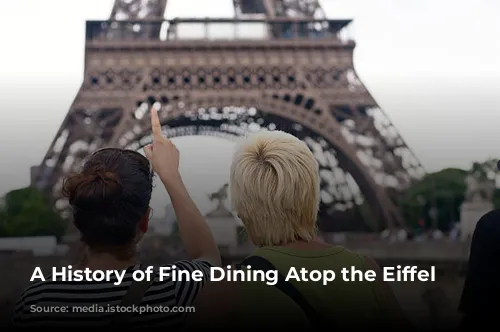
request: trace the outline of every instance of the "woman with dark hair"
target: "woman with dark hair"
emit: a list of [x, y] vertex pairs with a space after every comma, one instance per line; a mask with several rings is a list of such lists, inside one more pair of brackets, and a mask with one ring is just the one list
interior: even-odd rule
[[[73, 211], [74, 224], [81, 234], [81, 238], [87, 249], [86, 261], [80, 266], [72, 269], [107, 270], [119, 270], [125, 274], [120, 284], [117, 276], [110, 281], [92, 282], [51, 281], [51, 276], [44, 281], [35, 282], [25, 290], [15, 311], [14, 322], [17, 326], [63, 325], [79, 325], [126, 324], [130, 326], [158, 326], [181, 327], [186, 310], [208, 278], [210, 267], [220, 265], [220, 255], [213, 237], [207, 224], [187, 192], [179, 173], [179, 152], [171, 141], [162, 136], [157, 112], [153, 108], [151, 112], [153, 143], [145, 148], [147, 158], [134, 151], [109, 148], [97, 151], [90, 156], [80, 173], [68, 177], [64, 183], [63, 192], [68, 198]], [[178, 221], [180, 234], [188, 253], [194, 260], [175, 262], [176, 270], [203, 271], [203, 280], [198, 282], [189, 280], [175, 281], [170, 278], [160, 279], [158, 273], [149, 281], [133, 282], [132, 272], [143, 268], [137, 263], [136, 246], [148, 229], [153, 174], [151, 166], [163, 183], [171, 199]]]

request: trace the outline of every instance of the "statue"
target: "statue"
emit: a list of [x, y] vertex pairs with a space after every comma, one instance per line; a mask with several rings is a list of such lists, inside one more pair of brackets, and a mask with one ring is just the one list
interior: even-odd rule
[[466, 187], [465, 198], [465, 202], [480, 202], [484, 201], [491, 202], [493, 198], [493, 194], [495, 189], [495, 182], [489, 179], [486, 172], [475, 163], [472, 169], [467, 176], [465, 180]]
[[223, 253], [223, 255], [229, 254], [230, 251], [238, 247], [238, 230], [239, 224], [234, 215], [224, 204], [228, 197], [228, 184], [225, 184], [215, 192], [207, 195], [211, 202], [216, 201], [218, 206], [204, 216], [211, 230], [217, 244]]
[[211, 202], [215, 201], [219, 202], [218, 203], [216, 210], [222, 210], [226, 209], [223, 203], [227, 200], [228, 196], [228, 192], [227, 194], [228, 189], [228, 185], [227, 183], [220, 187], [217, 192], [208, 195], [208, 199], [209, 198]]
[[476, 227], [478, 220], [486, 213], [494, 209], [493, 200], [493, 196], [496, 186], [495, 180], [493, 180], [497, 170], [497, 161], [493, 160], [489, 160], [482, 163], [474, 163], [470, 171], [465, 180], [466, 190], [464, 200], [460, 210], [460, 235], [462, 241], [469, 241]]

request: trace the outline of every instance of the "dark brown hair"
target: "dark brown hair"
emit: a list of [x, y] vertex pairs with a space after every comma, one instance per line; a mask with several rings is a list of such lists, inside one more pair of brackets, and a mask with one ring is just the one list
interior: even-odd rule
[[148, 210], [152, 192], [153, 182], [153, 174], [148, 160], [136, 151], [108, 148], [97, 151], [89, 157], [81, 172], [70, 176], [65, 179], [63, 186], [63, 193], [68, 199], [73, 211], [73, 217], [75, 225], [82, 235], [82, 241], [91, 247], [111, 247], [128, 245], [133, 241], [137, 233], [138, 224]]

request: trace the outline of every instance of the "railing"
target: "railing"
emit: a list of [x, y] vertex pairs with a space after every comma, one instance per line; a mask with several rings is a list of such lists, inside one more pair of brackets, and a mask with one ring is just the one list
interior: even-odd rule
[[348, 20], [293, 20], [288, 19], [246, 19], [242, 20], [232, 19], [186, 19], [135, 21], [88, 21], [86, 28], [86, 42], [101, 41], [162, 41], [191, 40], [262, 40], [285, 39], [329, 39], [346, 41], [350, 39], [346, 34], [346, 26], [352, 21]]

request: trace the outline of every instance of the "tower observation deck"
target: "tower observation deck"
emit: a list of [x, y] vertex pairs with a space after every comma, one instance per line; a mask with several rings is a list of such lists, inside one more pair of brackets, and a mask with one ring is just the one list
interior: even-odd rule
[[280, 42], [287, 41], [291, 43], [295, 40], [326, 41], [348, 44], [353, 42], [348, 36], [346, 28], [352, 20], [313, 19], [267, 18], [207, 18], [203, 19], [197, 18], [192, 19], [185, 18], [168, 20], [163, 19], [151, 20], [123, 21], [87, 21], [86, 38], [88, 44], [96, 42], [169, 42], [216, 41], [220, 42], [225, 40], [230, 41], [238, 40], [243, 42], [254, 41]]

